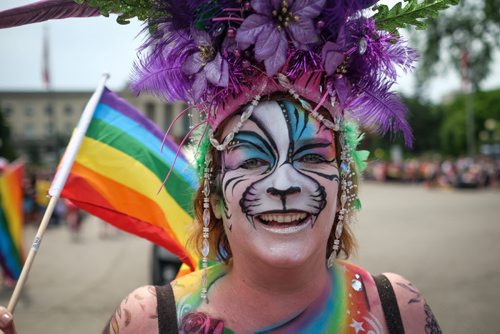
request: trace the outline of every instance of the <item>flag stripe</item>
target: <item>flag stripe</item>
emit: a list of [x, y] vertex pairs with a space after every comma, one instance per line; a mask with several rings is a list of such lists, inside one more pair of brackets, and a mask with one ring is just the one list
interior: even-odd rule
[[[98, 126], [93, 122], [97, 119], [102, 121], [131, 137], [137, 140], [141, 145], [148, 149], [150, 153], [163, 159], [164, 163], [171, 166], [175, 158], [175, 152], [166, 148], [160, 153], [161, 141], [139, 123], [104, 104], [100, 103], [97, 107], [94, 114], [94, 118], [89, 126], [89, 130], [93, 127]], [[174, 170], [179, 171], [183, 171], [184, 178], [188, 179], [192, 187], [195, 188], [197, 184], [197, 177], [190, 166], [185, 160], [181, 154], [177, 159]], [[94, 135], [95, 134], [99, 133], [98, 137], [94, 136], [94, 138], [100, 140], [102, 138], [114, 137], [103, 128], [101, 133], [99, 128], [93, 130]], [[104, 126], [101, 122], [99, 126]]]
[[[145, 152], [141, 143], [125, 133], [121, 133], [120, 130], [96, 119], [93, 119], [87, 132], [87, 138], [91, 138], [126, 155], [140, 163], [152, 173], [156, 176], [157, 180], [154, 184], [158, 187], [154, 190], [154, 194], [159, 191], [164, 177], [169, 167], [163, 160], [156, 155], [150, 152]], [[168, 181], [169, 191], [176, 201], [185, 210], [190, 212], [192, 206], [190, 201], [195, 190], [191, 184], [187, 183], [178, 170], [174, 168], [173, 172]], [[100, 135], [106, 132], [106, 136]], [[107, 155], [107, 160], [111, 157]], [[116, 140], [117, 136], [121, 139]]]

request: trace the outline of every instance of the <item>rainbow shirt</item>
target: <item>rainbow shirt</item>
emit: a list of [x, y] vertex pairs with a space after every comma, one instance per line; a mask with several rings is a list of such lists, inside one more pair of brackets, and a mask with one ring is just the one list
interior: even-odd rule
[[[299, 315], [255, 332], [258, 333], [355, 333], [367, 333], [371, 334], [384, 333], [383, 327], [379, 320], [371, 313], [365, 285], [368, 282], [373, 282], [371, 275], [364, 269], [344, 261], [337, 261], [330, 271], [331, 283], [323, 294], [303, 311]], [[193, 331], [193, 326], [189, 332], [212, 333], [234, 333], [229, 328], [223, 328], [223, 320], [213, 319], [202, 313], [196, 313], [201, 301], [200, 295], [201, 285], [201, 270], [182, 277], [172, 283], [176, 301], [177, 315], [180, 333], [185, 333], [182, 329], [187, 316], [202, 316], [206, 319], [202, 329]], [[207, 269], [208, 284], [210, 285], [227, 272], [228, 268], [222, 264], [217, 264]]]

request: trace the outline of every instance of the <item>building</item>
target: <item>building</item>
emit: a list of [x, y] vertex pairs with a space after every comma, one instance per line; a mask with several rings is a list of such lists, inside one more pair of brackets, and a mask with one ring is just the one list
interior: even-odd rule
[[[93, 92], [89, 91], [0, 91], [0, 109], [11, 130], [11, 138], [18, 153], [30, 162], [52, 166], [58, 161], [86, 104]], [[118, 94], [143, 112], [163, 130], [165, 131], [178, 114], [185, 108], [183, 104], [168, 104], [161, 102], [158, 98], [144, 94], [137, 96], [128, 91], [124, 91]], [[185, 135], [189, 129], [190, 119], [186, 116], [180, 118], [170, 133], [177, 140]]]

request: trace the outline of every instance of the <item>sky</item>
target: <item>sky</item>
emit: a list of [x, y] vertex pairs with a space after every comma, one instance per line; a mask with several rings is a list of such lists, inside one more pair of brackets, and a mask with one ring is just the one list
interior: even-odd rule
[[[42, 69], [42, 42], [44, 29], [48, 29], [50, 53], [49, 63], [52, 90], [93, 90], [103, 73], [110, 73], [108, 87], [115, 91], [125, 88], [132, 72], [134, 62], [137, 57], [137, 50], [145, 38], [145, 34], [141, 34], [142, 24], [136, 20], [125, 26], [116, 23], [114, 15], [108, 18], [101, 17], [91, 18], [77, 18], [53, 21], [0, 30], [0, 90], [43, 90]], [[460, 89], [460, 78], [450, 70], [431, 82], [427, 90], [429, 99], [438, 101], [449, 93]], [[394, 89], [406, 94], [412, 94], [414, 87], [414, 75], [403, 73]], [[483, 87], [487, 89], [500, 87], [500, 55], [497, 55], [493, 70]], [[1, 0], [0, 11], [17, 6], [32, 2], [28, 0]], [[382, 2], [390, 4], [397, 1], [389, 0]]]

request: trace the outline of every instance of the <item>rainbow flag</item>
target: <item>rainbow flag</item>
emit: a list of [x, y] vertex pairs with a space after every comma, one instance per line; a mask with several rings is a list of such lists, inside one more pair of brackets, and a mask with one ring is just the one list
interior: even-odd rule
[[24, 250], [23, 229], [23, 213], [22, 209], [24, 164], [20, 162], [7, 165], [4, 170], [0, 172], [0, 266], [4, 272], [5, 276], [13, 280], [18, 280], [25, 258]]
[[171, 251], [193, 270], [197, 264], [197, 257], [184, 246], [188, 235], [188, 228], [192, 221], [192, 198], [197, 186], [197, 176], [195, 170], [182, 155], [178, 156], [171, 174], [165, 186], [161, 187], [162, 183], [174, 160], [178, 146], [171, 140], [167, 138], [161, 151], [164, 135], [157, 126], [131, 105], [105, 88], [98, 103], [63, 190], [60, 196], [71, 200], [80, 208], [123, 230], [142, 237]]

